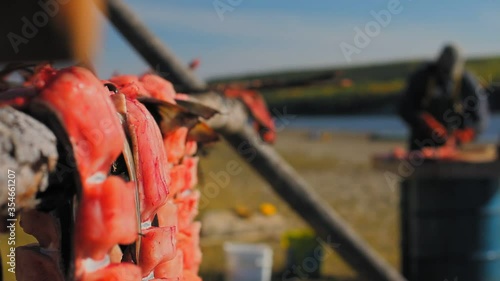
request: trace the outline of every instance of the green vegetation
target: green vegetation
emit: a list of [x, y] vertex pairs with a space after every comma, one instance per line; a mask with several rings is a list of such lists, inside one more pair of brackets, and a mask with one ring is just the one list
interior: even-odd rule
[[[288, 79], [305, 78], [327, 73], [337, 74], [337, 78], [328, 83], [307, 87], [300, 87], [262, 92], [270, 107], [280, 107], [287, 106], [289, 112], [300, 114], [306, 114], [361, 113], [366, 112], [389, 113], [394, 111], [394, 105], [397, 99], [397, 95], [404, 89], [406, 78], [424, 62], [422, 61], [407, 61], [402, 62], [350, 67], [329, 68], [306, 70], [298, 70], [257, 74], [243, 76], [212, 79], [212, 83], [244, 81], [254, 79]], [[471, 58], [467, 63], [466, 68], [478, 77], [483, 84], [487, 85], [494, 81], [500, 81], [500, 57]]]

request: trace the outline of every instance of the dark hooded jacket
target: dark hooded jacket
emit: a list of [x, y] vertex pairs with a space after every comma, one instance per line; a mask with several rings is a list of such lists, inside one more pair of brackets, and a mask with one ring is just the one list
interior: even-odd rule
[[444, 79], [439, 77], [437, 63], [428, 63], [411, 75], [407, 83], [407, 88], [403, 94], [399, 107], [399, 114], [408, 125], [411, 131], [410, 140], [410, 149], [420, 149], [427, 146], [439, 146], [444, 144], [446, 140], [435, 136], [426, 124], [421, 118], [421, 114], [424, 112], [430, 113], [435, 119], [445, 126], [449, 134], [458, 129], [471, 128], [478, 134], [486, 128], [488, 122], [489, 116], [488, 104], [486, 92], [472, 75], [468, 71], [463, 71], [460, 79]]

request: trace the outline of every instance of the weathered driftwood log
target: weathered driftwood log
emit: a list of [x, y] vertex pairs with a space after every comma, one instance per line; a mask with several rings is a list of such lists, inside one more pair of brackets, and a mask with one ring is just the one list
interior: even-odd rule
[[35, 197], [37, 193], [43, 191], [47, 188], [49, 172], [55, 168], [58, 159], [58, 155], [56, 145], [56, 138], [52, 132], [44, 125], [30, 116], [11, 107], [0, 107], [0, 180], [2, 188], [0, 188], [0, 206], [1, 216], [7, 216], [7, 208], [10, 196], [8, 186], [15, 186], [15, 206], [17, 210], [22, 208], [33, 207], [37, 204]]

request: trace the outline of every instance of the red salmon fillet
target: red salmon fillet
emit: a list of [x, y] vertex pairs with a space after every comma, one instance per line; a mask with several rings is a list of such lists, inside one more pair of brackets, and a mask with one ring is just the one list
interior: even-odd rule
[[183, 190], [189, 189], [188, 183], [189, 185], [189, 182], [185, 179], [191, 179], [185, 175], [189, 172], [185, 164], [180, 164], [179, 165], [173, 166], [170, 171], [171, 182], [172, 182], [170, 187], [171, 195], [175, 195]]
[[135, 209], [134, 188], [133, 183], [126, 183], [120, 177], [112, 176], [106, 179], [103, 183], [97, 184], [89, 184], [84, 187], [83, 197], [78, 209], [75, 228], [75, 240], [77, 257], [84, 258], [90, 257], [95, 260], [102, 260], [115, 244], [131, 244], [138, 238], [137, 227], [137, 223], [135, 219]]
[[135, 100], [127, 99], [127, 115], [129, 128], [131, 135], [137, 170], [137, 180], [140, 187], [141, 217], [142, 221], [152, 220], [158, 208], [165, 204], [169, 193], [169, 187], [170, 183], [167, 158], [165, 152], [160, 131], [153, 117], [142, 104]]
[[182, 231], [190, 226], [194, 219], [198, 213], [198, 205], [200, 197], [200, 192], [197, 190], [193, 190], [182, 194], [180, 194], [176, 197], [175, 202], [178, 207], [178, 223], [179, 231]]
[[186, 167], [187, 168], [186, 179], [185, 179], [187, 183], [187, 188], [192, 188], [196, 186], [198, 182], [197, 171], [198, 173], [198, 166], [199, 158], [197, 157], [185, 157], [182, 162]]
[[178, 234], [177, 246], [183, 253], [183, 259], [184, 269], [196, 274], [198, 273], [199, 267], [201, 263], [202, 257], [202, 253], [199, 244], [199, 239], [201, 227], [201, 222], [194, 222]]
[[143, 236], [141, 240], [141, 246], [139, 260], [139, 265], [140, 265], [143, 277], [148, 276], [158, 264], [165, 262], [174, 258], [176, 251], [176, 227], [153, 227], [143, 231]]
[[141, 272], [139, 267], [133, 264], [129, 263], [120, 263], [118, 264], [111, 264], [108, 266], [91, 273], [87, 273], [82, 277], [81, 281], [136, 281], [141, 280]]
[[202, 281], [202, 280], [197, 274], [187, 270], [185, 270], [183, 274], [183, 281]]
[[186, 146], [186, 141], [189, 130], [187, 127], [177, 127], [177, 128], [168, 132], [164, 137], [164, 144], [166, 151], [168, 162], [174, 164], [178, 164], [181, 160], [185, 154]]
[[123, 94], [132, 99], [134, 99], [140, 96], [150, 96], [150, 93], [145, 89], [143, 84], [139, 80], [137, 76], [133, 75], [117, 75], [112, 77], [109, 81], [117, 86]]
[[157, 215], [158, 221], [160, 227], [173, 226], [177, 227], [177, 214], [178, 208], [175, 204], [169, 203], [167, 203], [158, 209]]
[[237, 98], [241, 100], [245, 105], [254, 119], [254, 126], [257, 131], [261, 136], [264, 141], [270, 143], [274, 143], [276, 136], [276, 131], [275, 124], [269, 111], [268, 110], [267, 105], [264, 99], [258, 92], [251, 90], [242, 89], [234, 88], [228, 88], [224, 90], [224, 96], [231, 98]]
[[183, 274], [183, 252], [178, 249], [174, 258], [170, 260], [160, 264], [154, 269], [154, 274], [156, 278], [161, 278], [171, 280], [182, 280]]
[[139, 79], [142, 83], [144, 87], [150, 94], [150, 96], [166, 102], [175, 103], [174, 99], [176, 95], [175, 89], [172, 84], [168, 81], [155, 74], [146, 73], [142, 75]]
[[111, 164], [122, 152], [124, 140], [124, 135], [113, 104], [109, 96], [109, 92], [93, 74], [86, 69], [78, 67], [70, 67], [57, 71], [45, 67], [42, 72], [38, 74], [34, 82], [35, 87], [40, 91], [38, 99], [46, 103], [59, 114], [69, 136], [74, 150], [79, 172], [84, 181], [89, 177], [98, 172], [107, 174]]

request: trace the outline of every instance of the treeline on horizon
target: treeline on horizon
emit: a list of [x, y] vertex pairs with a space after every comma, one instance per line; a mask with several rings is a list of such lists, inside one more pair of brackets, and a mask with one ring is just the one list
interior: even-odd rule
[[[286, 106], [287, 113], [309, 115], [358, 114], [394, 114], [400, 93], [404, 90], [407, 77], [425, 61], [409, 61], [377, 64], [361, 66], [299, 70], [295, 70], [227, 77], [212, 79], [209, 83], [221, 83], [238, 82], [259, 79], [263, 80], [274, 79], [285, 79], [289, 80], [306, 78], [329, 73], [335, 74], [335, 78], [327, 82], [310, 86], [289, 88], [262, 92], [270, 108], [282, 108]], [[493, 111], [500, 111], [500, 56], [469, 59], [466, 64], [466, 69], [473, 73], [488, 90], [489, 94], [490, 106]]]

